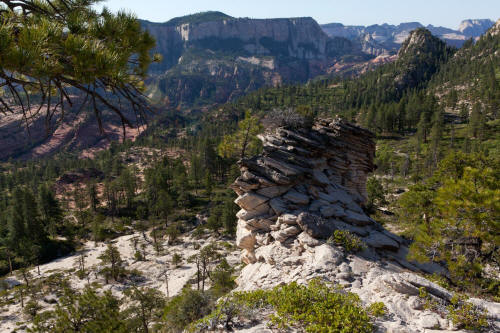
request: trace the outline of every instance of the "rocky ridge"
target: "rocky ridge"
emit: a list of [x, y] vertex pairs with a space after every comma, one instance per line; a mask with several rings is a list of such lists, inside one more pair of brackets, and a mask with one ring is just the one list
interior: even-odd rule
[[[435, 329], [446, 330], [455, 329], [444, 313], [425, 311], [423, 301], [419, 296], [419, 288], [425, 288], [430, 295], [444, 310], [452, 296], [450, 292], [420, 276], [418, 272], [433, 273], [444, 269], [438, 265], [423, 265], [407, 261], [408, 245], [405, 240], [389, 232], [365, 214], [363, 208], [366, 196], [365, 184], [368, 174], [374, 170], [373, 158], [376, 151], [372, 133], [337, 118], [317, 121], [311, 129], [292, 129], [282, 127], [260, 136], [264, 150], [262, 155], [240, 161], [241, 176], [231, 185], [239, 196], [235, 202], [242, 208], [238, 213], [237, 244], [242, 250], [242, 261], [246, 264], [238, 279], [239, 290], [251, 290], [273, 287], [280, 284], [295, 281], [302, 283], [316, 277], [342, 285], [348, 290], [358, 294], [366, 305], [382, 300], [388, 308], [389, 315], [377, 321], [379, 328], [385, 332], [430, 332]], [[335, 230], [346, 230], [359, 237], [366, 246], [359, 254], [350, 254], [343, 248], [328, 240]], [[500, 304], [473, 299], [473, 303], [487, 310], [491, 323], [500, 329]], [[263, 327], [257, 326], [255, 332]]]
[[418, 22], [412, 22], [402, 23], [398, 25], [382, 24], [377, 24], [369, 26], [352, 26], [335, 23], [325, 24], [320, 27], [331, 37], [343, 37], [361, 45], [363, 52], [377, 56], [397, 53], [401, 45], [413, 30], [424, 27], [430, 31], [434, 35], [439, 37], [449, 45], [457, 47], [461, 47], [465, 41], [471, 38], [477, 39], [489, 29], [495, 22], [488, 19], [478, 19], [474, 20], [463, 20], [457, 30], [439, 26], [429, 25], [425, 26]]

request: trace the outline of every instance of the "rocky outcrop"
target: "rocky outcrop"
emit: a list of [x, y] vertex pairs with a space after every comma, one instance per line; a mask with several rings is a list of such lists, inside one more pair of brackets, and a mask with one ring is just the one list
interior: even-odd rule
[[[280, 284], [296, 281], [302, 284], [315, 277], [342, 285], [347, 290], [357, 293], [365, 304], [381, 301], [388, 307], [389, 315], [378, 320], [377, 324], [383, 332], [425, 332], [429, 329], [453, 329], [453, 324], [442, 314], [425, 310], [424, 301], [419, 296], [419, 288], [424, 288], [439, 305], [444, 313], [452, 293], [419, 276], [416, 272], [431, 273], [444, 270], [440, 265], [422, 265], [405, 260], [409, 249], [403, 239], [389, 232], [365, 214], [363, 207], [366, 196], [365, 186], [367, 175], [374, 170], [373, 159], [375, 150], [374, 137], [370, 132], [337, 118], [317, 121], [311, 129], [292, 129], [282, 127], [260, 136], [263, 143], [263, 153], [256, 157], [240, 161], [241, 176], [237, 178], [232, 187], [238, 195], [236, 202], [242, 209], [238, 212], [237, 244], [242, 250], [242, 261], [246, 264], [237, 280], [239, 290], [250, 290], [273, 287]], [[343, 248], [328, 240], [335, 230], [346, 230], [355, 235], [364, 242], [364, 250], [357, 254], [350, 254]], [[500, 320], [499, 303], [482, 302], [479, 306], [490, 311], [491, 321]], [[256, 328], [246, 332], [258, 332], [261, 326]]]
[[348, 229], [364, 237], [370, 245], [380, 248], [386, 247], [397, 250], [399, 242], [380, 233], [380, 228], [374, 221], [364, 214], [362, 207], [366, 198], [366, 179], [368, 174], [374, 170], [373, 160], [375, 149], [372, 133], [338, 119], [318, 121], [311, 130], [295, 130], [280, 128], [273, 133], [269, 133], [259, 136], [263, 143], [264, 153], [260, 156], [240, 161], [241, 175], [232, 186], [239, 196], [235, 202], [242, 208], [238, 215], [239, 221], [238, 226], [237, 245], [244, 249], [244, 262], [253, 263], [263, 259], [257, 255], [257, 249], [264, 247], [275, 241], [282, 243], [293, 243], [302, 234], [302, 240], [309, 237], [326, 240], [337, 229]]

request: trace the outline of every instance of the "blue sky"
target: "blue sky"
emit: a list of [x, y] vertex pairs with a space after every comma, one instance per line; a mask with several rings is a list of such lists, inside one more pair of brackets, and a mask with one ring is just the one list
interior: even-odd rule
[[237, 17], [267, 18], [284, 17], [311, 16], [321, 23], [339, 22], [346, 24], [367, 25], [379, 23], [387, 23], [396, 24], [403, 22], [419, 21], [424, 24], [440, 25], [452, 28], [457, 28], [461, 20], [468, 18], [489, 18], [495, 21], [500, 17], [500, 0], [353, 0], [141, 0], [110, 0], [103, 2], [106, 6], [114, 11], [125, 9], [135, 13], [139, 18], [157, 22], [163, 22], [172, 18], [202, 11], [213, 10], [222, 11], [229, 15]]

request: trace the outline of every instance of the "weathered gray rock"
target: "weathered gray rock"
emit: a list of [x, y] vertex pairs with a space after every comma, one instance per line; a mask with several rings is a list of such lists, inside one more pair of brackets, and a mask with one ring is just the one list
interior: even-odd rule
[[331, 236], [335, 229], [334, 224], [326, 220], [319, 216], [310, 213], [304, 212], [299, 215], [297, 221], [298, 224], [301, 228], [304, 231], [312, 237], [318, 239], [326, 239]]
[[240, 219], [246, 221], [253, 219], [258, 217], [261, 218], [269, 216], [269, 212], [270, 206], [266, 203], [261, 205], [250, 211], [244, 210], [246, 209], [242, 209], [235, 215]]
[[435, 313], [428, 312], [423, 314], [422, 315], [417, 321], [416, 324], [425, 329], [438, 329], [442, 328], [441, 323], [443, 320], [439, 315]]
[[289, 186], [273, 186], [269, 187], [265, 187], [260, 189], [256, 191], [257, 194], [262, 195], [269, 198], [274, 198], [279, 196], [287, 192], [290, 188]]
[[364, 214], [354, 212], [350, 210], [345, 210], [345, 216], [342, 217], [342, 221], [343, 220], [349, 223], [360, 226], [364, 226], [369, 225], [374, 223], [374, 221], [366, 215]]
[[285, 202], [280, 198], [273, 198], [269, 203], [270, 206], [274, 211], [277, 215], [280, 215], [288, 210], [288, 208]]
[[320, 245], [321, 243], [320, 241], [310, 236], [309, 234], [305, 232], [301, 232], [298, 236], [297, 239], [301, 245], [310, 247], [314, 247]]
[[320, 211], [321, 207], [331, 204], [330, 203], [324, 200], [318, 199], [319, 200], [315, 200], [309, 205], [308, 210], [312, 212]]
[[248, 192], [243, 195], [238, 197], [235, 201], [236, 204], [242, 208], [248, 211], [254, 210], [257, 207], [263, 204], [269, 200], [267, 197], [257, 194], [253, 192]]
[[286, 200], [296, 204], [304, 205], [308, 204], [310, 200], [308, 196], [299, 192], [295, 190], [290, 190], [282, 197]]
[[279, 224], [297, 225], [298, 216], [293, 214], [284, 214], [280, 216], [279, 215], [277, 222]]
[[321, 215], [326, 218], [334, 217], [341, 218], [346, 216], [345, 210], [339, 205], [331, 204], [330, 205], [326, 205], [321, 207], [320, 210]]
[[331, 246], [327, 244], [323, 244], [315, 248], [314, 257], [313, 261], [316, 269], [319, 270], [332, 270], [344, 260], [344, 253], [336, 248]]
[[[405, 240], [389, 232], [366, 215], [362, 208], [366, 195], [365, 185], [368, 173], [373, 171], [374, 144], [372, 135], [368, 132], [338, 120], [319, 120], [311, 130], [299, 129], [294, 130], [281, 128], [262, 136], [264, 148], [262, 155], [239, 162], [242, 174], [231, 187], [240, 195], [236, 202], [243, 208], [238, 214], [237, 245], [243, 249], [241, 260], [247, 264], [242, 270], [237, 280], [240, 290], [252, 290], [272, 287], [293, 281], [301, 283], [317, 278], [341, 285], [348, 291], [356, 293], [365, 305], [383, 301], [388, 308], [388, 316], [376, 320], [381, 332], [404, 332], [413, 333], [436, 332], [437, 328], [445, 330], [454, 329], [447, 318], [428, 312], [419, 296], [420, 288], [424, 288], [440, 307], [440, 311], [445, 311], [452, 294], [447, 290], [410, 271], [438, 272], [444, 268], [436, 264], [427, 266], [407, 261], [408, 248]], [[347, 254], [343, 248], [329, 245], [326, 241], [336, 230], [346, 230], [361, 237], [367, 246], [362, 252]], [[473, 299], [474, 304], [488, 311], [489, 318], [500, 323], [500, 304]]]
[[348, 224], [338, 220], [333, 220], [333, 222], [335, 229], [341, 230], [345, 230], [358, 235], [359, 236], [363, 237], [367, 236], [370, 232], [370, 229], [369, 229], [365, 227], [359, 227]]
[[260, 218], [256, 218], [248, 221], [246, 221], [246, 228], [251, 230], [255, 230], [270, 231], [270, 226], [274, 224], [274, 222], [268, 219]]
[[271, 235], [275, 240], [279, 242], [283, 242], [285, 241], [289, 238], [293, 236], [298, 235], [301, 231], [301, 229], [295, 226], [290, 226], [286, 228], [277, 231], [273, 231], [272, 230]]
[[369, 235], [368, 237], [363, 238], [363, 241], [367, 244], [375, 248], [377, 248], [397, 251], [399, 247], [399, 243], [396, 242], [396, 241], [382, 233], [377, 231], [372, 231]]
[[487, 312], [486, 316], [489, 318], [497, 321], [500, 326], [500, 303], [497, 303], [484, 300], [476, 298], [470, 298], [468, 301], [478, 307], [486, 311], [488, 311]]
[[253, 250], [256, 242], [255, 233], [252, 231], [246, 228], [246, 224], [244, 221], [240, 220], [239, 219], [238, 224], [236, 236], [236, 245], [241, 248], [246, 250], [251, 251]]
[[321, 185], [326, 185], [330, 184], [330, 180], [329, 179], [321, 170], [315, 169], [312, 174], [313, 176], [313, 181], [318, 184]]

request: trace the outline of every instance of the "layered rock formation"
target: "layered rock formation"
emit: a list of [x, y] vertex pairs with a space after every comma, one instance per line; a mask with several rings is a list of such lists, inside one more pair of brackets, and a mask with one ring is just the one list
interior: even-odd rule
[[262, 19], [236, 18], [216, 12], [208, 12], [179, 18], [163, 23], [157, 23], [142, 21], [142, 25], [157, 41], [156, 52], [162, 55], [163, 61], [150, 66], [151, 78], [148, 82], [150, 97], [170, 106], [197, 106], [214, 102], [224, 103], [264, 86], [272, 86], [295, 82], [304, 82], [319, 75], [327, 73], [329, 68], [345, 55], [349, 55], [352, 61], [365, 62], [370, 58], [362, 53], [359, 47], [347, 39], [340, 37], [329, 37], [314, 19], [306, 17], [300, 18]]
[[[231, 185], [239, 196], [235, 202], [242, 208], [238, 213], [237, 244], [242, 250], [242, 261], [246, 264], [238, 279], [239, 290], [266, 288], [293, 281], [304, 283], [316, 277], [343, 285], [348, 290], [357, 293], [366, 304], [382, 301], [387, 305], [390, 315], [379, 320], [378, 325], [390, 332], [427, 332], [429, 328], [451, 329], [454, 325], [444, 316], [424, 309], [423, 301], [419, 296], [419, 288], [425, 288], [436, 302], [445, 308], [453, 294], [413, 272], [431, 273], [444, 269], [437, 265], [421, 265], [406, 261], [408, 249], [403, 239], [389, 232], [365, 214], [362, 208], [366, 197], [365, 187], [367, 175], [374, 170], [373, 160], [375, 148], [372, 133], [338, 119], [319, 120], [310, 130], [281, 128], [261, 136], [264, 151], [262, 155], [240, 161], [241, 176]], [[361, 239], [365, 247], [363, 251], [355, 255], [347, 253], [345, 249], [328, 240], [335, 230], [347, 230]], [[488, 310], [491, 321], [500, 320], [500, 304], [474, 300], [480, 306]]]
[[264, 247], [274, 240], [285, 243], [309, 237], [327, 239], [338, 227], [358, 232], [368, 240], [378, 239], [376, 246], [399, 247], [397, 240], [390, 239], [379, 232], [376, 223], [364, 214], [362, 207], [366, 197], [365, 187], [367, 175], [374, 170], [373, 160], [375, 149], [372, 133], [337, 119], [319, 121], [311, 131], [280, 128], [274, 133], [260, 136], [264, 147], [264, 155], [240, 161], [242, 174], [231, 187], [240, 195], [236, 202], [242, 209], [237, 215], [239, 219], [238, 226], [237, 245], [244, 249], [244, 262], [251, 263], [265, 259], [260, 256], [259, 248]]

